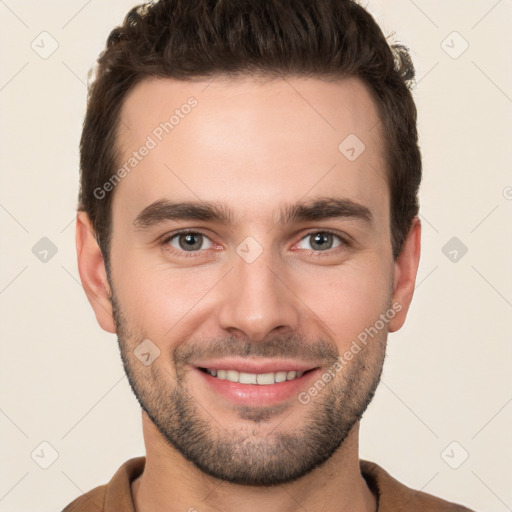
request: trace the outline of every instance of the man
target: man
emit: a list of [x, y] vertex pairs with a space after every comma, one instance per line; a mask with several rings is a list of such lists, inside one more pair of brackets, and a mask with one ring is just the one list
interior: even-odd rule
[[363, 8], [350, 0], [162, 0], [131, 10], [123, 24], [111, 33], [89, 94], [81, 145], [81, 185], [77, 232], [78, 265], [83, 285], [101, 328], [117, 334], [123, 363], [131, 386], [141, 406], [146, 455], [124, 463], [110, 482], [79, 497], [64, 511], [296, 511], [432, 511], [469, 509], [405, 487], [374, 463], [358, 459], [359, 422], [379, 383], [388, 333], [401, 329], [412, 299], [420, 253], [420, 227], [417, 196], [421, 175], [421, 159], [417, 141], [416, 110], [409, 87], [415, 73], [405, 47], [390, 47], [373, 19]]

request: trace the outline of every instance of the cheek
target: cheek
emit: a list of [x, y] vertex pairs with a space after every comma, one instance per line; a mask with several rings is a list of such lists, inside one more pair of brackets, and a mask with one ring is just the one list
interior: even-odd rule
[[315, 271], [310, 272], [306, 278], [301, 280], [300, 290], [297, 294], [322, 322], [328, 326], [327, 335], [335, 338], [340, 346], [347, 346], [366, 328], [374, 324], [381, 314], [389, 307], [391, 275], [381, 267], [382, 262], [372, 258], [372, 262], [367, 265], [348, 263], [337, 268], [324, 268], [320, 267]]
[[208, 292], [213, 289], [222, 275], [216, 271], [202, 267], [183, 269], [170, 268], [168, 264], [149, 265], [136, 257], [117, 262], [115, 278], [115, 289], [129, 325], [145, 333], [146, 337], [157, 339], [157, 343], [165, 343], [164, 339], [179, 337], [179, 333], [195, 314], [203, 309], [208, 302]]

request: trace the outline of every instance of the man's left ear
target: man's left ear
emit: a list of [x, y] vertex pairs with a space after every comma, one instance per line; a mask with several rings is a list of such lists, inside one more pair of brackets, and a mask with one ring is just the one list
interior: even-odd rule
[[400, 329], [404, 324], [410, 304], [412, 300], [414, 291], [421, 250], [421, 225], [419, 217], [414, 217], [410, 228], [406, 238], [403, 244], [401, 252], [394, 265], [393, 298], [393, 309], [398, 313], [388, 322], [389, 332], [394, 332]]

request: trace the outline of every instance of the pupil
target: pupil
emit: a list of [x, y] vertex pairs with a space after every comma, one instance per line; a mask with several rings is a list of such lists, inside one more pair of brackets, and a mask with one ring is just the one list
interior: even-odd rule
[[326, 233], [316, 233], [314, 237], [314, 244], [312, 245], [316, 245], [321, 249], [325, 249], [326, 247], [326, 243], [327, 245], [330, 240], [330, 234]]
[[202, 243], [202, 234], [187, 234], [180, 237], [180, 244], [182, 248], [186, 250], [197, 249], [201, 247]]

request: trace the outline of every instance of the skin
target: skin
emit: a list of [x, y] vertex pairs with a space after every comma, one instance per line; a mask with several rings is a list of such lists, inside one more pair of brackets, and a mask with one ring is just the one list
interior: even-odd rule
[[[358, 452], [359, 418], [373, 395], [382, 367], [388, 334], [402, 327], [412, 298], [420, 254], [420, 221], [415, 217], [398, 260], [392, 258], [388, 190], [382, 133], [373, 99], [363, 84], [355, 78], [330, 83], [319, 79], [292, 78], [263, 81], [251, 76], [239, 79], [217, 77], [214, 81], [181, 82], [168, 79], [149, 79], [138, 84], [125, 99], [118, 139], [121, 166], [156, 127], [193, 95], [199, 104], [114, 188], [110, 277], [85, 212], [77, 215], [77, 252], [81, 281], [102, 329], [117, 334], [125, 367], [137, 398], [160, 423], [159, 427], [144, 410], [142, 416], [146, 456], [145, 472], [131, 485], [137, 511], [189, 510], [258, 511], [375, 511], [377, 503], [360, 472]], [[345, 365], [324, 390], [304, 405], [294, 396], [273, 409], [254, 404], [244, 408], [211, 390], [190, 364], [197, 355], [227, 355], [247, 353], [268, 359], [291, 356], [306, 362], [315, 349], [325, 349], [312, 365], [327, 371], [336, 356], [344, 354], [360, 334], [395, 304], [400, 308], [371, 341]], [[234, 217], [232, 225], [206, 220], [167, 220], [142, 231], [132, 224], [143, 208], [160, 199], [216, 202], [230, 208]], [[318, 198], [348, 198], [371, 211], [372, 223], [344, 217], [279, 224], [276, 219], [284, 205]], [[192, 425], [209, 437], [204, 448], [219, 440], [221, 465], [204, 455], [202, 468], [167, 439], [178, 427], [175, 404], [180, 401], [190, 407]], [[161, 243], [183, 227], [209, 237], [193, 257], [185, 257], [178, 238]], [[273, 455], [284, 480], [272, 486], [235, 481], [244, 469], [246, 479], [264, 476], [265, 465]], [[349, 161], [337, 148], [348, 134], [356, 134], [367, 148], [355, 161]], [[150, 366], [143, 366], [132, 353], [143, 339], [150, 339], [161, 353]], [[251, 236], [263, 250], [250, 264], [236, 252], [241, 242]], [[329, 230], [349, 242], [333, 237], [334, 247], [324, 250], [312, 245], [312, 235]], [[327, 451], [321, 464], [313, 465], [314, 453], [304, 452], [306, 444], [316, 442]], [[296, 442], [297, 450], [283, 450], [282, 438]], [[184, 446], [194, 447], [186, 435], [178, 437]], [[217, 342], [229, 342], [222, 353]], [[305, 466], [298, 471], [299, 454]]]

